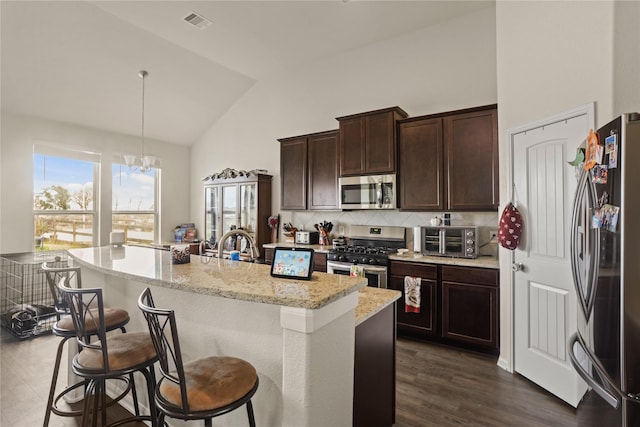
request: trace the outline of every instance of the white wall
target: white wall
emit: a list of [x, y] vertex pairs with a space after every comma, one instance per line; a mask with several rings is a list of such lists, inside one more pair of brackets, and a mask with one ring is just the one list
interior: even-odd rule
[[[110, 224], [111, 210], [111, 160], [114, 155], [129, 153], [138, 154], [140, 149], [140, 138], [122, 135], [24, 116], [9, 114], [2, 114], [2, 121], [0, 154], [0, 211], [2, 220], [0, 224], [0, 253], [29, 252], [33, 250], [33, 145], [37, 142], [43, 142], [59, 144], [72, 148], [102, 154], [103, 162], [101, 173], [101, 207], [103, 216], [102, 220]], [[152, 140], [145, 140], [146, 153], [157, 155], [161, 163], [161, 237], [166, 240], [172, 238], [172, 230], [178, 224], [189, 221], [189, 147], [180, 146]], [[111, 226], [102, 227], [101, 244], [108, 244], [108, 234]]]
[[614, 4], [614, 35], [615, 39], [614, 48], [614, 85], [613, 116], [617, 116], [623, 113], [634, 112], [640, 112], [640, 1], [621, 1]]
[[[204, 219], [204, 201], [201, 178], [226, 168], [250, 170], [256, 168], [267, 169], [274, 177], [273, 213], [282, 213], [282, 221], [289, 220], [294, 216], [289, 212], [280, 212], [279, 138], [339, 128], [335, 117], [398, 105], [412, 116], [496, 103], [497, 98], [495, 36], [495, 9], [489, 8], [436, 26], [349, 52], [345, 54], [277, 73], [261, 80], [191, 147], [191, 216], [202, 230]], [[413, 226], [413, 214], [396, 212], [392, 218], [385, 217], [385, 224]], [[489, 221], [497, 221], [497, 214], [489, 214]], [[350, 216], [343, 216], [342, 220], [351, 221]]]
[[[509, 168], [507, 131], [569, 109], [596, 101], [596, 125], [602, 125], [614, 117], [614, 71], [621, 63], [628, 64], [629, 58], [614, 57], [614, 3], [583, 1], [520, 2], [498, 1], [496, 8], [498, 98], [500, 137], [501, 207], [509, 201], [508, 180]], [[501, 364], [508, 366], [513, 363], [511, 311], [512, 293], [511, 252], [501, 249], [500, 255], [501, 269], [501, 330]], [[632, 46], [628, 54], [636, 56], [632, 63], [638, 65], [637, 37], [632, 38], [625, 43]], [[635, 75], [636, 88], [626, 88], [638, 94], [637, 75]], [[635, 21], [636, 35], [638, 22], [637, 17]], [[629, 37], [630, 33], [619, 36]]]

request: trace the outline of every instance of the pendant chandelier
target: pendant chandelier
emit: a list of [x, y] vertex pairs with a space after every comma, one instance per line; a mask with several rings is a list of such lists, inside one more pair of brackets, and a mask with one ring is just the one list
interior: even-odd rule
[[138, 71], [138, 75], [142, 80], [142, 105], [141, 112], [142, 110], [141, 119], [141, 153], [139, 163], [136, 155], [124, 155], [125, 164], [132, 170], [135, 170], [137, 162], [141, 165], [138, 168], [140, 172], [145, 173], [153, 167], [155, 162], [155, 156], [145, 155], [144, 147], [145, 139], [144, 133], [145, 113], [145, 79], [149, 73], [145, 70]]

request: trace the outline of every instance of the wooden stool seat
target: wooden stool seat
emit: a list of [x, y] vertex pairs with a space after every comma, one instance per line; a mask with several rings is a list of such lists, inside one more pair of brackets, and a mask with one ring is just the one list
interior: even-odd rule
[[[137, 370], [138, 365], [139, 366], [156, 360], [156, 352], [148, 333], [129, 333], [107, 337], [108, 353], [108, 363], [110, 370], [115, 370], [127, 372]], [[104, 370], [103, 353], [101, 349], [85, 348], [83, 351], [77, 354], [74, 360], [74, 369], [83, 374], [89, 374]]]
[[[104, 315], [105, 327], [107, 331], [121, 328], [129, 322], [129, 313], [123, 309], [104, 307]], [[66, 316], [57, 321], [52, 328], [52, 332], [56, 335], [61, 336], [67, 336], [65, 335], [75, 336], [76, 332], [74, 327], [72, 318], [70, 316]], [[91, 309], [89, 314], [87, 315], [98, 319], [97, 309]], [[88, 329], [87, 332], [96, 332], [93, 323], [87, 322]]]
[[[196, 360], [184, 365], [188, 404], [190, 410], [195, 412], [215, 410], [229, 405], [239, 400], [248, 394], [254, 387], [257, 381], [257, 372], [251, 364], [241, 359], [233, 357], [217, 357], [213, 356]], [[160, 381], [158, 393], [163, 402], [168, 407], [173, 404], [173, 410], [182, 410], [180, 386], [164, 378]]]

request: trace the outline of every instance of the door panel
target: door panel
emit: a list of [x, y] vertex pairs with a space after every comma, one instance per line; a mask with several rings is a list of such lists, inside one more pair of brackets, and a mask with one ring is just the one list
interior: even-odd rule
[[514, 263], [523, 267], [514, 273], [514, 328], [515, 370], [575, 407], [586, 390], [586, 385], [579, 377], [570, 363], [567, 342], [576, 329], [577, 302], [571, 269], [569, 245], [573, 196], [577, 185], [574, 168], [567, 163], [575, 157], [576, 150], [588, 133], [588, 116], [584, 114], [568, 120], [559, 121], [514, 135], [512, 140], [514, 199], [523, 217], [524, 227], [523, 240], [513, 256]]

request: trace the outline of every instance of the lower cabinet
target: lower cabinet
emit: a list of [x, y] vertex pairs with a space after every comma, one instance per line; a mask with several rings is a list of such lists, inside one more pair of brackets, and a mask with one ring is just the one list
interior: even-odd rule
[[355, 327], [354, 382], [353, 415], [353, 427], [391, 427], [395, 422], [395, 410], [396, 398], [395, 357], [396, 351], [395, 347], [396, 335], [394, 325], [396, 306], [392, 304]]
[[[398, 332], [416, 333], [420, 336], [424, 336], [437, 337], [437, 319], [438, 315], [437, 296], [437, 266], [429, 264], [422, 264], [407, 262], [397, 262], [395, 261], [391, 263], [389, 288], [403, 292], [401, 297], [397, 303], [397, 324]], [[420, 289], [421, 301], [419, 313], [405, 312], [404, 276], [421, 277]]]
[[[499, 306], [498, 294], [499, 284], [499, 271], [493, 269], [417, 263], [398, 261], [391, 261], [390, 287], [403, 293], [402, 297], [397, 302], [397, 326], [398, 334], [436, 340], [453, 344], [457, 344], [492, 353], [497, 353], [499, 345], [498, 320]], [[405, 312], [404, 283], [404, 276], [421, 277], [421, 302], [420, 313]]]

